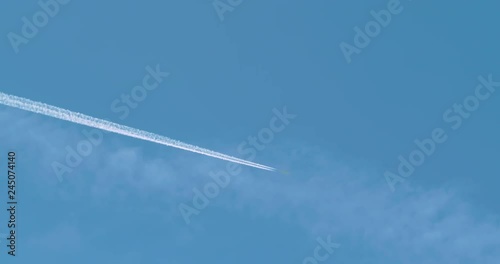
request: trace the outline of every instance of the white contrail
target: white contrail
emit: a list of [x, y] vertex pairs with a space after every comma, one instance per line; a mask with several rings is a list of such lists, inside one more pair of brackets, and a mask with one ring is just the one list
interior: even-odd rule
[[216, 158], [269, 171], [275, 171], [275, 169], [271, 167], [248, 161], [220, 153], [185, 143], [163, 136], [149, 132], [125, 126], [119, 124], [96, 118], [79, 113], [23, 98], [3, 93], [0, 92], [0, 104], [44, 115], [71, 122], [119, 134], [144, 140], [197, 153]]

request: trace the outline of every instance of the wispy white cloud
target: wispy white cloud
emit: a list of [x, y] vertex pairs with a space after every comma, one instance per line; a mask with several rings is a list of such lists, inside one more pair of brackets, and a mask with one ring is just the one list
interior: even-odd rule
[[[464, 187], [430, 189], [416, 188], [399, 189], [397, 193], [388, 192], [385, 182], [377, 168], [364, 167], [363, 164], [346, 161], [318, 147], [301, 147], [308, 144], [288, 142], [279, 148], [269, 150], [264, 155], [274, 156], [279, 167], [290, 169], [291, 175], [276, 174], [270, 175], [252, 171], [245, 171], [233, 179], [225, 191], [228, 195], [221, 195], [207, 209], [218, 207], [229, 211], [260, 218], [269, 217], [298, 225], [313, 238], [326, 234], [331, 235], [347, 249], [371, 252], [372, 260], [382, 260], [400, 263], [456, 263], [469, 260], [484, 263], [500, 263], [500, 252], [494, 249], [500, 248], [500, 223], [497, 215], [478, 210], [460, 194]], [[143, 213], [164, 217], [166, 223], [177, 223], [182, 227], [182, 217], [176, 207], [179, 202], [191, 198], [191, 190], [209, 180], [208, 171], [218, 169], [218, 165], [205, 159], [186, 155], [162, 158], [144, 153], [141, 149], [105, 144], [69, 181], [57, 186], [59, 198], [74, 200], [88, 198], [97, 206], [124, 204], [114, 210], [126, 210], [127, 205], [123, 201], [136, 201], [143, 204]], [[187, 243], [191, 238], [190, 233], [204, 225], [201, 221], [195, 221], [194, 225], [183, 229], [177, 235]], [[38, 189], [47, 191], [45, 183], [39, 182]], [[48, 156], [57, 152], [49, 151]]]
[[224, 201], [224, 206], [232, 208], [252, 208], [253, 214], [264, 215], [279, 215], [288, 221], [300, 222], [303, 228], [310, 231], [312, 236], [331, 234], [341, 241], [350, 241], [354, 246], [374, 248], [382, 256], [403, 263], [455, 263], [459, 260], [473, 260], [485, 263], [499, 263], [500, 253], [492, 250], [500, 247], [500, 223], [497, 215], [478, 211], [460, 195], [460, 188], [418, 189], [408, 189], [395, 195], [387, 190], [375, 171], [363, 169], [353, 170], [347, 165], [340, 165], [324, 151], [309, 149], [298, 159], [309, 162], [308, 166], [294, 166], [293, 160], [289, 160], [290, 168], [295, 174], [286, 179], [255, 177], [240, 178], [232, 187], [238, 198], [230, 201]]

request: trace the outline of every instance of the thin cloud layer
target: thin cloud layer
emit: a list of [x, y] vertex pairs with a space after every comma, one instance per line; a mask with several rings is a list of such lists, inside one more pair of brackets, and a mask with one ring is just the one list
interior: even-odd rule
[[[246, 169], [230, 183], [202, 214], [212, 210], [222, 209], [229, 214], [237, 214], [260, 219], [270, 218], [296, 226], [313, 239], [319, 236], [331, 235], [342, 244], [342, 250], [358, 253], [349, 257], [354, 260], [390, 261], [402, 263], [457, 263], [464, 261], [487, 263], [500, 263], [500, 228], [498, 215], [480, 211], [460, 196], [462, 186], [429, 190], [402, 188], [394, 194], [389, 190], [376, 168], [364, 168], [357, 164], [355, 168], [347, 161], [343, 161], [318, 147], [301, 147], [307, 144], [289, 143], [285, 146], [301, 146], [297, 148], [281, 147], [262, 154], [277, 159], [273, 161], [282, 168], [288, 168], [290, 175], [272, 174]], [[207, 172], [221, 170], [225, 164], [189, 155], [159, 157], [158, 153], [145, 153], [143, 149], [105, 144], [97, 150], [72, 175], [67, 182], [55, 186], [43, 181], [37, 181], [36, 191], [41, 192], [56, 192], [48, 198], [72, 203], [81, 202], [92, 210], [110, 210], [117, 213], [130, 210], [155, 218], [159, 218], [177, 232], [171, 236], [183, 240], [182, 244], [189, 244], [197, 230], [203, 229], [203, 218], [195, 219], [191, 227], [186, 227], [176, 205], [191, 198], [193, 188], [201, 186], [211, 180]], [[25, 132], [16, 135], [29, 140], [32, 149], [49, 144], [49, 148], [38, 148], [44, 152], [44, 162], [60, 157], [56, 150], [67, 141], [56, 142], [54, 138], [39, 138]], [[78, 237], [78, 246], [83, 248], [96, 239], [77, 235], [89, 231], [87, 226], [79, 229], [63, 229]], [[37, 128], [38, 132], [59, 132], [52, 127]], [[49, 174], [49, 166], [45, 166], [43, 174]], [[0, 111], [1, 120], [5, 121], [5, 114]], [[20, 126], [24, 128], [31, 125], [25, 124]]]

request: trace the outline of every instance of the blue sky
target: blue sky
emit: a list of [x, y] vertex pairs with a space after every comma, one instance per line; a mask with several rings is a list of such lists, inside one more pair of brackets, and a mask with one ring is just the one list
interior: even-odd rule
[[[373, 19], [370, 10], [381, 11], [394, 1], [221, 1], [203, 0], [173, 1], [59, 1], [57, 11], [35, 35], [13, 45], [13, 33], [23, 39], [23, 16], [30, 20], [43, 9], [37, 1], [3, 2], [0, 6], [0, 29], [4, 37], [0, 44], [1, 92], [20, 96], [166, 136], [289, 171], [286, 175], [237, 166], [229, 181], [202, 209], [194, 207], [195, 191], [214, 185], [212, 174], [228, 173], [227, 162], [114, 134], [102, 133], [102, 140], [74, 167], [66, 163], [67, 152], [86, 141], [90, 128], [0, 105], [0, 152], [7, 167], [7, 152], [13, 150], [17, 153], [18, 229], [16, 257], [7, 255], [6, 239], [1, 240], [0, 258], [7, 263], [260, 263], [500, 263], [500, 235], [498, 183], [500, 149], [499, 94], [494, 92], [466, 117], [457, 130], [442, 116], [456, 104], [462, 104], [477, 91], [480, 76], [500, 82], [497, 24], [498, 2], [491, 0], [471, 3], [451, 1], [400, 1], [401, 11], [348, 62], [339, 45], [343, 42], [354, 45], [355, 27], [363, 28]], [[414, 172], [391, 190], [384, 175], [389, 171], [397, 173], [400, 155], [407, 159], [417, 147], [413, 141], [432, 137], [433, 130], [441, 128], [447, 136]], [[133, 108], [120, 100], [142, 84], [149, 67], [170, 73]], [[292, 116], [266, 144], [253, 148], [249, 138], [264, 132], [284, 109]], [[341, 245], [332, 252], [320, 247], [325, 260], [312, 260], [322, 238]], [[187, 223], [179, 208], [182, 203], [197, 211]], [[8, 233], [6, 209], [0, 212], [0, 233]], [[0, 203], [6, 208], [7, 184], [2, 179]], [[59, 180], [54, 169], [55, 162], [69, 167]], [[111, 105], [116, 101], [130, 112], [124, 117]]]

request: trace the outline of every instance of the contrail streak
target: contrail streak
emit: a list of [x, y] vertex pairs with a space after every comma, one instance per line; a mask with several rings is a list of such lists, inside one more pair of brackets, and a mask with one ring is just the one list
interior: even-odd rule
[[171, 139], [167, 137], [141, 130], [125, 126], [119, 124], [96, 118], [79, 113], [53, 106], [0, 92], [0, 104], [24, 110], [67, 121], [74, 123], [91, 127], [131, 137], [164, 145], [197, 153], [208, 156], [232, 162], [257, 168], [270, 171], [275, 171], [275, 168], [248, 161], [220, 153]]

